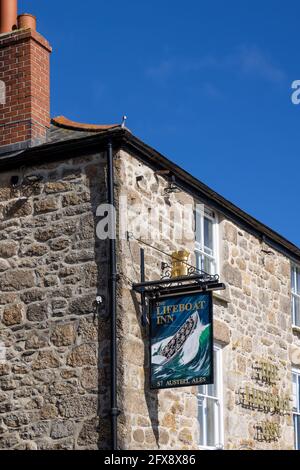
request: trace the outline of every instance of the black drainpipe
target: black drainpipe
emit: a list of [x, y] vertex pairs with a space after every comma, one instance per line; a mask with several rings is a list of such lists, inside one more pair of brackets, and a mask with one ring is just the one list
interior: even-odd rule
[[[116, 247], [116, 220], [113, 218], [110, 232], [112, 235], [109, 241], [109, 247], [110, 256], [109, 261], [110, 265], [109, 286], [111, 325], [111, 346], [110, 350], [111, 354], [111, 385], [110, 389], [111, 403], [111, 444], [112, 450], [118, 450], [117, 424], [119, 411], [117, 405], [117, 335], [116, 312], [116, 299], [117, 281], [118, 277], [117, 272]], [[114, 190], [114, 177], [113, 152], [112, 143], [109, 141], [107, 149], [107, 168], [108, 190], [108, 202], [113, 208], [115, 207]]]

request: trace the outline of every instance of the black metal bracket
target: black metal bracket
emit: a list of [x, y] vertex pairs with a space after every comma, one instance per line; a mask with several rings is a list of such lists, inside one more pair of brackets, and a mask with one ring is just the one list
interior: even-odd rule
[[168, 185], [165, 189], [164, 192], [166, 195], [168, 194], [181, 192], [182, 190], [177, 185], [176, 178], [172, 173], [168, 178]]
[[111, 408], [110, 413], [111, 416], [119, 416], [121, 414], [121, 410], [120, 410], [117, 408]]
[[219, 274], [211, 275], [193, 266], [189, 265], [187, 270], [188, 274], [184, 276], [176, 277], [171, 277], [172, 271], [172, 266], [167, 263], [161, 263], [161, 269], [162, 271], [160, 280], [150, 281], [145, 281], [145, 256], [144, 249], [140, 249], [140, 261], [141, 283], [133, 283], [132, 288], [133, 290], [141, 295], [141, 320], [142, 326], [146, 327], [149, 322], [147, 314], [148, 310], [147, 305], [149, 299], [161, 298], [177, 294], [185, 294], [199, 292], [205, 292], [221, 290], [227, 289], [224, 283], [219, 282]]
[[143, 296], [152, 298], [165, 296], [173, 294], [184, 294], [196, 292], [205, 292], [219, 290], [223, 290], [226, 288], [224, 283], [218, 282], [218, 279], [210, 280], [205, 279], [202, 274], [195, 274], [197, 275], [185, 276], [169, 279], [161, 279], [159, 280], [133, 284], [133, 290], [143, 295]]
[[141, 250], [141, 282], [133, 284], [132, 289], [141, 294], [142, 298], [143, 319], [145, 320], [146, 317], [145, 312], [146, 308], [145, 301], [146, 297], [154, 298], [160, 296], [164, 296], [176, 293], [204, 292], [218, 290], [223, 290], [226, 288], [224, 283], [219, 283], [219, 275], [211, 275], [195, 267], [188, 265], [188, 275], [173, 278], [171, 275], [172, 267], [166, 263], [162, 263], [162, 274], [161, 279], [153, 281], [145, 281], [145, 273], [144, 250]]

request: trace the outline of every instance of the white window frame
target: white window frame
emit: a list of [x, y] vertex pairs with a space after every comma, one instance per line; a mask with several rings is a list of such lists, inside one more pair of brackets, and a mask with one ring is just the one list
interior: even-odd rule
[[300, 450], [300, 442], [297, 442], [297, 433], [296, 433], [294, 417], [296, 416], [300, 416], [300, 369], [293, 369], [292, 371], [293, 377], [294, 375], [297, 377], [297, 381], [296, 392], [297, 393], [296, 400], [296, 410], [294, 406], [293, 409], [293, 422], [294, 426], [295, 444], [295, 450]]
[[[204, 437], [204, 443], [198, 445], [199, 449], [208, 450], [222, 450], [224, 447], [224, 415], [223, 392], [223, 360], [222, 347], [218, 344], [214, 344], [214, 351], [216, 354], [216, 362], [213, 366], [216, 368], [217, 382], [218, 384], [216, 397], [212, 397], [205, 393], [198, 393], [197, 398], [202, 401], [209, 399], [215, 401], [214, 426], [215, 431], [218, 436], [218, 441], [215, 446], [207, 446], [207, 431], [205, 419], [203, 423]], [[201, 427], [200, 416], [199, 418], [199, 427]], [[207, 386], [202, 386], [207, 392]]]
[[[293, 287], [292, 289], [292, 323], [293, 327], [300, 327], [300, 323], [298, 324], [297, 325], [296, 318], [296, 313], [295, 300], [298, 299], [300, 305], [300, 294], [293, 290]], [[300, 272], [300, 266], [293, 264], [291, 268], [291, 281], [293, 277], [294, 279], [294, 286], [298, 285], [297, 284], [297, 270], [299, 270]]]
[[[211, 274], [217, 274], [219, 271], [219, 230], [218, 217], [215, 211], [212, 210], [203, 204], [197, 202], [195, 212], [195, 245], [196, 267], [201, 270], [202, 268], [199, 262], [199, 257], [205, 257], [209, 259], [213, 262], [214, 270]], [[205, 252], [203, 244], [204, 236], [204, 216], [213, 222], [213, 255], [209, 255], [209, 254]], [[200, 229], [199, 231], [198, 222], [200, 219]]]

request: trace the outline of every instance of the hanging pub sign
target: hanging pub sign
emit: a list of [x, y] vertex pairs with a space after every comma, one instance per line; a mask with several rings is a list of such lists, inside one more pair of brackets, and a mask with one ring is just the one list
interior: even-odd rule
[[187, 263], [189, 253], [185, 249], [172, 254], [172, 266], [162, 262], [162, 275], [160, 279], [145, 282], [144, 250], [141, 248], [141, 283], [133, 283], [133, 290], [141, 294], [141, 319], [142, 325], [147, 325], [149, 314], [150, 328], [150, 389], [162, 389], [210, 384], [214, 384], [213, 357], [213, 291], [226, 289], [224, 283], [220, 283], [218, 274], [209, 274]]
[[204, 291], [185, 294], [159, 297], [150, 301], [150, 358], [151, 362], [150, 369], [150, 388], [155, 389], [182, 387], [213, 383], [213, 332], [212, 309], [212, 292], [205, 292]]

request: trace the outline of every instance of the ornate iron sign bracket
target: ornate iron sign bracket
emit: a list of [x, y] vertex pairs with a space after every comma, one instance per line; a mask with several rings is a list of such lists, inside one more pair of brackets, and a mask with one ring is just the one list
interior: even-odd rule
[[148, 297], [152, 298], [165, 296], [177, 293], [204, 292], [218, 290], [225, 290], [225, 284], [219, 282], [219, 275], [212, 275], [200, 270], [195, 267], [188, 267], [188, 275], [176, 277], [171, 277], [172, 270], [172, 266], [166, 263], [162, 263], [162, 274], [160, 280], [150, 281], [144, 281], [144, 257], [141, 253], [141, 278], [143, 282], [133, 284], [132, 289], [139, 293], [144, 297]]

